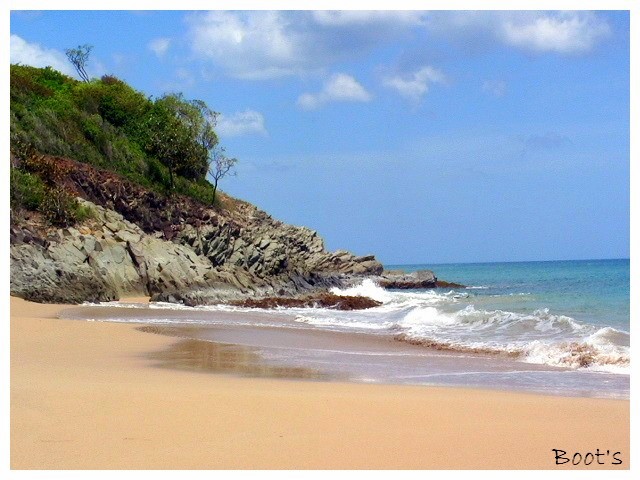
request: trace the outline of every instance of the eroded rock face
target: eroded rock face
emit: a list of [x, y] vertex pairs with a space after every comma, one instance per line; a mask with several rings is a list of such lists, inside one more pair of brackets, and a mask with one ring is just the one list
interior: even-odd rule
[[[26, 228], [13, 227], [11, 233], [11, 293], [28, 299], [43, 302], [79, 303], [85, 301], [107, 301], [130, 295], [152, 295], [152, 299], [194, 304], [226, 302], [250, 297], [294, 295], [313, 290], [341, 286], [352, 277], [380, 273], [383, 266], [372, 257], [357, 257], [345, 251], [326, 252], [321, 238], [313, 230], [282, 224], [247, 203], [233, 219], [210, 215], [211, 221], [174, 228], [169, 241], [166, 231], [147, 232], [118, 213], [79, 198], [79, 201], [92, 210], [94, 218], [81, 227], [52, 230], [45, 236]], [[244, 218], [243, 225], [237, 218]]]
[[312, 229], [284, 224], [249, 203], [238, 200], [229, 199], [230, 207], [222, 213], [185, 197], [166, 197], [132, 183], [113, 173], [65, 158], [56, 158], [57, 162], [65, 165], [70, 173], [64, 184], [79, 196], [105, 208], [117, 212], [126, 220], [138, 226], [141, 232], [188, 246], [198, 255], [204, 255], [213, 266], [227, 268], [240, 267], [259, 279], [299, 272], [313, 272], [340, 273], [348, 275], [376, 275], [382, 272], [383, 267], [373, 256], [357, 257], [345, 251], [326, 252], [322, 238]]
[[73, 303], [109, 301], [118, 299], [119, 295], [112, 285], [108, 284], [103, 277], [96, 275], [94, 270], [87, 264], [75, 264], [71, 266], [63, 261], [54, 260], [42, 246], [33, 244], [22, 244], [11, 247], [11, 256], [10, 274], [11, 293], [32, 301], [52, 303]]
[[94, 218], [79, 227], [44, 231], [44, 227], [26, 224], [11, 226], [11, 293], [34, 301], [72, 303], [113, 300], [128, 295], [151, 295], [153, 299], [193, 304], [225, 302], [249, 297], [295, 295], [313, 290], [341, 286], [357, 277], [382, 274], [382, 265], [372, 256], [358, 257], [346, 251], [327, 252], [322, 239], [315, 231], [282, 223], [250, 204], [228, 198], [229, 208], [219, 211], [185, 197], [166, 197], [134, 184], [113, 173], [64, 158], [55, 158], [69, 173], [61, 185], [80, 196], [79, 201], [92, 210]]
[[[22, 242], [11, 242], [11, 292], [31, 300], [70, 303], [113, 300], [125, 295], [144, 295], [169, 289], [181, 289], [207, 285], [212, 268], [210, 263], [187, 247], [147, 235], [137, 226], [125, 220], [119, 214], [80, 200], [92, 209], [95, 218], [89, 226], [84, 226], [79, 229], [69, 228], [52, 231], [43, 241], [26, 243]], [[21, 235], [16, 231], [16, 239]]]

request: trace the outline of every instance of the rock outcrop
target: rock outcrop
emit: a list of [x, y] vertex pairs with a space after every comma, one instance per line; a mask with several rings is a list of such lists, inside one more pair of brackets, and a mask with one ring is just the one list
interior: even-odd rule
[[328, 308], [338, 310], [357, 310], [373, 308], [382, 305], [382, 302], [377, 301], [367, 297], [357, 296], [350, 296], [336, 295], [331, 293], [324, 292], [317, 294], [310, 294], [299, 297], [267, 297], [258, 299], [252, 298], [240, 301], [231, 302], [233, 305], [251, 308], [258, 308], [271, 309], [281, 307], [303, 307]]
[[382, 288], [399, 289], [416, 289], [435, 288], [437, 285], [437, 278], [433, 272], [429, 270], [420, 270], [415, 272], [407, 273], [403, 271], [385, 271], [378, 277], [377, 282]]
[[194, 225], [186, 223], [177, 228], [146, 232], [119, 213], [79, 198], [78, 200], [92, 211], [92, 219], [78, 228], [50, 229], [46, 234], [33, 228], [13, 226], [11, 230], [11, 294], [42, 302], [79, 303], [85, 301], [108, 301], [131, 295], [151, 295], [152, 299], [193, 304], [228, 302], [253, 297], [292, 295], [341, 285], [354, 276], [380, 273], [383, 266], [372, 257], [358, 257], [344, 251], [326, 252], [321, 238], [313, 230], [284, 224], [273, 219], [253, 206], [242, 204], [243, 213], [236, 211], [233, 217], [225, 217], [212, 211], [207, 213], [210, 221], [200, 221]]
[[385, 270], [379, 275], [373, 278], [379, 286], [389, 289], [421, 289], [444, 288], [454, 289], [457, 288], [466, 288], [465, 285], [446, 281], [438, 280], [433, 271], [429, 270], [420, 270], [413, 272], [407, 273], [401, 270]]

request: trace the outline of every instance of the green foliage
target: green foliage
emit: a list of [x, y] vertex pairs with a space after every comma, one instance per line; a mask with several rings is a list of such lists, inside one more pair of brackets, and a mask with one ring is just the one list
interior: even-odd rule
[[170, 188], [170, 181], [168, 169], [163, 165], [158, 160], [154, 158], [150, 158], [147, 163], [147, 177], [152, 184], [159, 186], [161, 190], [167, 192]]
[[44, 68], [40, 68], [18, 65], [11, 65], [10, 73], [11, 95], [12, 103], [19, 100], [23, 103], [28, 102], [36, 102], [42, 99], [51, 97], [58, 92], [67, 91], [79, 82], [49, 67]]
[[91, 207], [83, 205], [75, 201], [75, 204], [73, 206], [73, 211], [74, 209], [73, 215], [77, 222], [82, 222], [86, 220], [95, 218], [95, 212]]
[[[167, 95], [153, 100], [112, 75], [82, 82], [49, 68], [37, 68], [20, 65], [10, 65], [10, 127], [11, 149], [16, 155], [21, 146], [28, 145], [39, 154], [67, 157], [115, 172], [139, 184], [160, 192], [183, 194], [207, 203], [211, 202], [213, 188], [206, 179], [211, 154], [219, 143], [215, 128], [218, 114], [200, 100], [187, 100], [180, 94]], [[52, 165], [24, 165], [24, 171], [56, 183], [44, 170]], [[64, 223], [65, 219], [56, 213], [59, 209], [52, 204], [48, 210], [51, 218]], [[65, 204], [65, 199], [57, 198], [58, 205]], [[35, 155], [22, 155], [26, 159]]]
[[173, 174], [195, 181], [206, 176], [209, 151], [214, 148], [218, 141], [213, 126], [217, 114], [208, 109], [202, 101], [185, 101], [181, 95], [166, 95], [155, 101], [153, 106], [148, 112], [139, 130], [142, 134], [141, 138], [150, 154], [157, 158], [169, 169], [171, 185], [175, 186]]
[[10, 170], [10, 204], [12, 213], [23, 209], [34, 211], [39, 209], [43, 202], [46, 195], [46, 187], [39, 176], [25, 172], [13, 167]]
[[23, 210], [40, 212], [53, 226], [66, 227], [93, 217], [94, 213], [90, 208], [79, 204], [77, 200], [71, 196], [63, 189], [57, 186], [51, 186], [41, 178], [42, 173], [29, 173], [18, 168], [10, 167], [10, 203], [12, 216], [20, 214]]
[[86, 216], [86, 210], [79, 205], [76, 199], [71, 196], [63, 189], [59, 187], [55, 187], [48, 190], [39, 210], [52, 225], [59, 227], [67, 227], [74, 224], [80, 220], [79, 216]]
[[103, 76], [101, 80], [96, 80], [76, 86], [73, 91], [74, 101], [79, 108], [89, 114], [98, 114], [106, 121], [116, 128], [123, 127], [129, 134], [134, 133], [137, 124], [141, 122], [144, 116], [152, 107], [152, 102], [139, 92], [136, 91], [120, 80], [112, 76]]
[[202, 180], [195, 182], [189, 181], [181, 177], [179, 177], [176, 182], [175, 191], [180, 194], [193, 198], [201, 202], [210, 205], [215, 203], [213, 201], [214, 197], [214, 188], [208, 181]]

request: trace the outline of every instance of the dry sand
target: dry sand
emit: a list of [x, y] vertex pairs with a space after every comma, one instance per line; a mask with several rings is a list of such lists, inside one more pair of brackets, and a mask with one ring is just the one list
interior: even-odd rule
[[222, 375], [157, 368], [147, 355], [167, 348], [178, 339], [138, 331], [132, 325], [60, 320], [55, 317], [64, 306], [35, 304], [11, 297], [11, 469], [489, 469], [556, 469], [552, 448], [583, 453], [609, 450], [611, 455], [600, 457], [604, 468], [613, 468], [611, 454], [620, 451], [621, 468], [629, 468], [629, 401], [559, 397], [468, 389], [310, 382], [289, 380], [235, 378]]

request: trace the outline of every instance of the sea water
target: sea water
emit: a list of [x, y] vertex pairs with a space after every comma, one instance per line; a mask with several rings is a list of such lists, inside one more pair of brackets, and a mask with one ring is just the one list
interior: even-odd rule
[[[448, 291], [430, 314], [447, 325], [432, 329], [418, 320], [409, 333], [457, 345], [502, 350], [518, 353], [527, 361], [587, 368], [593, 370], [629, 373], [630, 291], [630, 264], [628, 259], [601, 260], [493, 263], [390, 266], [409, 272], [429, 268], [437, 273], [438, 278], [464, 284], [467, 288]], [[413, 311], [413, 318], [421, 316]]]
[[381, 306], [361, 311], [340, 311], [324, 308], [291, 308], [268, 311], [225, 306], [189, 307], [167, 304], [154, 304], [142, 309], [132, 305], [102, 304], [68, 315], [73, 318], [150, 323], [179, 327], [191, 326], [178, 334], [211, 342], [222, 342], [250, 347], [265, 363], [275, 366], [312, 369], [326, 376], [354, 381], [493, 388], [577, 396], [629, 398], [630, 355], [629, 260], [605, 260], [422, 265], [389, 265], [385, 268], [409, 272], [425, 269], [433, 270], [439, 279], [466, 285], [455, 289], [385, 290], [368, 279], [348, 289], [332, 289], [337, 295], [365, 295], [381, 302]]

